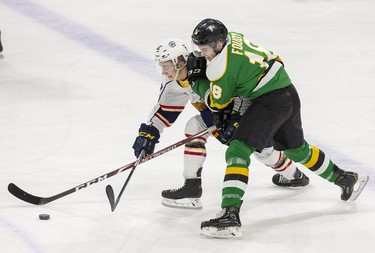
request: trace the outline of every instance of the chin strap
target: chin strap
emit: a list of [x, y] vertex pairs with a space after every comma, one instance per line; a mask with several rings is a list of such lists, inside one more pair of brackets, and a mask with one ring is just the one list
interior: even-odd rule
[[186, 62], [182, 67], [178, 68], [177, 67], [175, 64], [176, 73], [174, 78], [172, 79], [175, 81], [176, 81], [181, 69], [185, 67], [187, 64]]
[[176, 73], [173, 79], [175, 81], [176, 81], [179, 74], [180, 70], [178, 67], [176, 70]]

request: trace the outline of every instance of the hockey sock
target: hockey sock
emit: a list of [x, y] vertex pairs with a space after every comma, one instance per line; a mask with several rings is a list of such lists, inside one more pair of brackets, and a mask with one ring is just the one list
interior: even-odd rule
[[237, 140], [233, 140], [230, 144], [229, 148], [227, 149], [226, 156], [227, 165], [226, 169], [226, 173], [224, 179], [222, 191], [222, 202], [221, 207], [232, 206], [240, 207], [241, 200], [244, 195], [247, 186], [248, 180], [248, 176], [249, 172], [248, 167], [250, 164], [250, 156], [252, 152], [254, 152], [255, 148]]
[[330, 158], [325, 155], [323, 151], [318, 148], [314, 146], [310, 145], [305, 141], [303, 145], [299, 148], [295, 149], [286, 150], [285, 153], [289, 158], [296, 162], [300, 163], [321, 177], [331, 182], [335, 182], [339, 174], [336, 170], [334, 170], [335, 165]]
[[296, 172], [296, 165], [288, 158], [283, 154], [281, 160], [274, 166], [272, 166], [275, 172], [279, 173], [281, 175], [290, 180], [295, 179], [294, 175]]
[[206, 158], [206, 153], [205, 142], [201, 141], [202, 140], [198, 140], [196, 141], [187, 143], [184, 148], [184, 178], [188, 179], [191, 178], [195, 178], [200, 177], [199, 169], [202, 168]]
[[274, 149], [273, 147], [267, 147], [269, 148], [264, 148], [261, 153], [257, 152], [254, 153], [254, 156], [261, 162], [267, 166], [272, 168], [273, 170], [281, 175], [286, 178], [290, 180], [294, 179], [294, 175], [296, 171], [296, 166], [290, 159], [285, 156], [284, 152], [275, 150]]

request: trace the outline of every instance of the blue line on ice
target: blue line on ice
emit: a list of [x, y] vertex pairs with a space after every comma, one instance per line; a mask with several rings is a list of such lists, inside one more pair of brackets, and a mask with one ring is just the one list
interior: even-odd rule
[[22, 14], [60, 34], [89, 48], [94, 51], [111, 59], [125, 65], [130, 69], [144, 76], [146, 76], [154, 80], [159, 80], [152, 62], [142, 56], [120, 44], [112, 41], [94, 31], [66, 18], [61, 15], [31, 1], [25, 0], [0, 0], [0, 2], [17, 12]]

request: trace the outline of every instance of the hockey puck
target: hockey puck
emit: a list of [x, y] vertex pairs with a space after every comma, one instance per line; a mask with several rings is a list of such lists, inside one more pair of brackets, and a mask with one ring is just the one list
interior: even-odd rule
[[39, 217], [40, 220], [49, 220], [50, 219], [50, 215], [48, 214], [40, 214]]

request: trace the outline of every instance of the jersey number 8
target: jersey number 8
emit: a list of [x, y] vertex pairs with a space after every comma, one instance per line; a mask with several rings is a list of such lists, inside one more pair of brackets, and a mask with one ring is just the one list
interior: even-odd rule
[[220, 86], [213, 84], [213, 82], [210, 83], [210, 88], [212, 95], [215, 99], [220, 99], [222, 95], [222, 88]]

